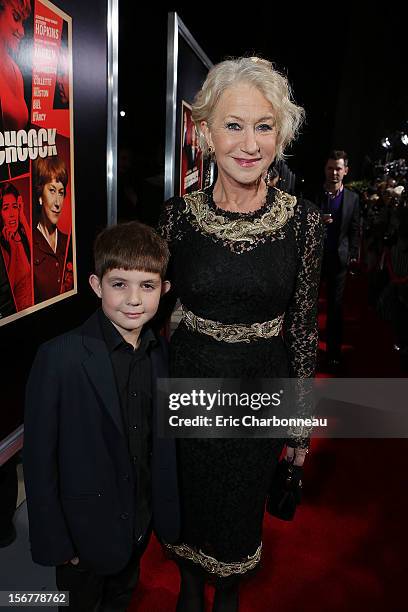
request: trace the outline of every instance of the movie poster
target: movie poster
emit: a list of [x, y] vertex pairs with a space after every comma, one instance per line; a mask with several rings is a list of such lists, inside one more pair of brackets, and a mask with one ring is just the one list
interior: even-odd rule
[[190, 105], [183, 100], [182, 103], [181, 138], [180, 177], [180, 196], [201, 189], [203, 184], [203, 159], [202, 152], [199, 146], [197, 133], [192, 118], [192, 110]]
[[74, 210], [74, 157], [72, 74], [72, 19], [55, 5], [45, 0], [0, 0], [0, 298], [0, 326], [75, 294], [77, 289]]

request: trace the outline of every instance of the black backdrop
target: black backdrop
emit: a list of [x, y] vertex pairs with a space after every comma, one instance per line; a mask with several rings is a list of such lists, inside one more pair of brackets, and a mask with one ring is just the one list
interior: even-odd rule
[[[361, 179], [367, 154], [374, 160], [385, 156], [379, 140], [396, 129], [408, 129], [408, 83], [406, 77], [406, 49], [405, 22], [402, 11], [394, 3], [382, 4], [380, 8], [350, 2], [344, 10], [326, 11], [309, 4], [301, 4], [291, 11], [284, 3], [248, 5], [244, 10], [234, 10], [221, 4], [198, 7], [197, 3], [137, 3], [120, 0], [120, 104], [127, 116], [119, 120], [120, 144], [133, 148], [139, 181], [152, 174], [158, 174], [160, 168], [152, 168], [158, 152], [164, 158], [166, 83], [167, 11], [176, 11], [193, 36], [211, 60], [216, 63], [229, 56], [260, 55], [273, 61], [278, 69], [285, 73], [294, 89], [295, 100], [306, 109], [306, 123], [299, 138], [290, 149], [288, 163], [297, 176], [304, 178], [308, 194], [324, 181], [323, 169], [329, 149], [343, 148], [349, 153], [351, 166], [348, 180]], [[149, 207], [157, 205], [148, 195]], [[141, 191], [141, 202], [146, 199]]]
[[55, 5], [73, 17], [73, 65], [75, 164], [76, 235], [77, 241], [78, 288], [77, 295], [0, 328], [0, 346], [1, 358], [0, 381], [0, 442], [23, 422], [23, 404], [25, 383], [33, 357], [39, 344], [79, 324], [96, 306], [86, 282], [92, 267], [92, 244], [96, 233], [107, 222], [106, 181], [107, 74], [107, 0], [92, 0], [91, 4], [83, 1], [55, 0]]

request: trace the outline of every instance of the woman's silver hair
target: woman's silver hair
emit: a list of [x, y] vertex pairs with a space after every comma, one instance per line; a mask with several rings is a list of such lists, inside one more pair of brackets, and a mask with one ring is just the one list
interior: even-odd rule
[[207, 121], [211, 130], [211, 122], [214, 111], [221, 96], [225, 90], [240, 83], [246, 83], [252, 85], [258, 89], [272, 105], [275, 113], [277, 134], [276, 153], [276, 160], [285, 158], [284, 152], [286, 148], [294, 139], [304, 119], [304, 109], [294, 103], [290, 86], [286, 77], [279, 73], [269, 61], [256, 57], [244, 57], [222, 61], [211, 68], [201, 89], [196, 95], [192, 108], [192, 116], [200, 141], [200, 145], [205, 156], [209, 154], [207, 142], [200, 126], [201, 121]]

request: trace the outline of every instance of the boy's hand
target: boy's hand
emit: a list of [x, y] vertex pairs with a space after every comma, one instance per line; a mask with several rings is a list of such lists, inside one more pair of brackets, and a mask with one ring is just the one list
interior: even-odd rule
[[79, 563], [79, 558], [77, 557], [75, 557], [65, 562], [64, 564], [68, 564], [71, 563], [73, 565], [78, 565]]

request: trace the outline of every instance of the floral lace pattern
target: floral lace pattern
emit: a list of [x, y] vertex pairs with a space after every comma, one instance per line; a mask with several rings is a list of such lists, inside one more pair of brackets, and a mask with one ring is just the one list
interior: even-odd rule
[[284, 234], [278, 231], [285, 226], [288, 220], [293, 216], [296, 203], [295, 197], [275, 189], [269, 191], [266, 202], [259, 210], [259, 215], [257, 210], [244, 216], [237, 213], [215, 209], [209, 205], [211, 195], [202, 191], [195, 192], [184, 196], [185, 210], [190, 216], [192, 224], [201, 231], [212, 236], [217, 240], [221, 240], [224, 245], [237, 253], [242, 253], [256, 246], [259, 240], [265, 240], [267, 236], [276, 234], [275, 238], [283, 239]]

